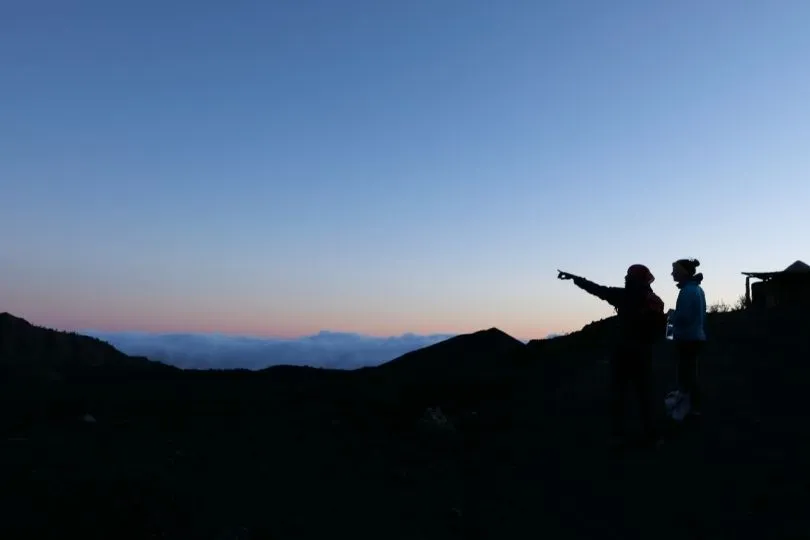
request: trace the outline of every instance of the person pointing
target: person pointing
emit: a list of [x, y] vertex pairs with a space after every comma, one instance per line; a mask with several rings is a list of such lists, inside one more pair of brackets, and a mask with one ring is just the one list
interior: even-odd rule
[[666, 318], [663, 301], [653, 292], [651, 285], [655, 279], [647, 266], [633, 263], [627, 270], [624, 280], [624, 287], [615, 287], [600, 285], [576, 275], [558, 270], [558, 279], [572, 281], [576, 286], [613, 306], [617, 312], [619, 328], [610, 356], [611, 378], [611, 414], [613, 442], [619, 444], [625, 437], [624, 412], [627, 395], [632, 387], [638, 399], [643, 427], [645, 442], [659, 444], [661, 440], [653, 414], [652, 369], [652, 346], [657, 340], [665, 338]]

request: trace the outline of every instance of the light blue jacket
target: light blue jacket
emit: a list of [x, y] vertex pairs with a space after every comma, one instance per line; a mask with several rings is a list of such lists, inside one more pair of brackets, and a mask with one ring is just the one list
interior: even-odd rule
[[675, 311], [670, 314], [670, 322], [673, 327], [673, 339], [684, 341], [706, 341], [705, 329], [706, 313], [706, 303], [704, 291], [697, 281], [688, 281], [680, 285], [680, 291], [677, 299]]

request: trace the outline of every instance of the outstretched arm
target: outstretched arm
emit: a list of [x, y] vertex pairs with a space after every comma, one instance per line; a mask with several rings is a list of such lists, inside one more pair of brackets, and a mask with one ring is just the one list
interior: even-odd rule
[[612, 287], [600, 285], [580, 277], [578, 277], [573, 279], [574, 284], [590, 294], [591, 294], [610, 304], [615, 308], [618, 308], [623, 294], [623, 289], [618, 287]]
[[607, 302], [615, 308], [618, 308], [622, 298], [623, 293], [623, 289], [619, 287], [610, 287], [597, 284], [582, 277], [571, 274], [565, 272], [559, 271], [558, 279], [572, 280], [578, 287], [602, 300]]

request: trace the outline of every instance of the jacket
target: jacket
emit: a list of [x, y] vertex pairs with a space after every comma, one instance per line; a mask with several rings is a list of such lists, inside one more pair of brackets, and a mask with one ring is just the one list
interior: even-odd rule
[[706, 341], [705, 329], [706, 313], [706, 305], [705, 294], [700, 284], [701, 275], [698, 279], [693, 279], [677, 284], [680, 289], [677, 299], [675, 310], [671, 312], [669, 318], [673, 328], [673, 340], [680, 341]]
[[654, 293], [648, 284], [629, 284], [625, 287], [611, 287], [599, 285], [581, 277], [574, 277], [573, 283], [587, 292], [611, 304], [616, 310], [620, 329], [618, 339], [620, 345], [650, 345], [658, 339], [664, 337], [666, 324], [663, 301]]

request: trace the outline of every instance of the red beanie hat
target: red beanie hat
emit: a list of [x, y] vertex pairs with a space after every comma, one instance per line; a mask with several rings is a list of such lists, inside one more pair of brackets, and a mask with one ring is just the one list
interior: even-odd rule
[[651, 284], [655, 279], [651, 272], [646, 266], [639, 264], [634, 264], [629, 267], [627, 271], [627, 278], [649, 284]]

